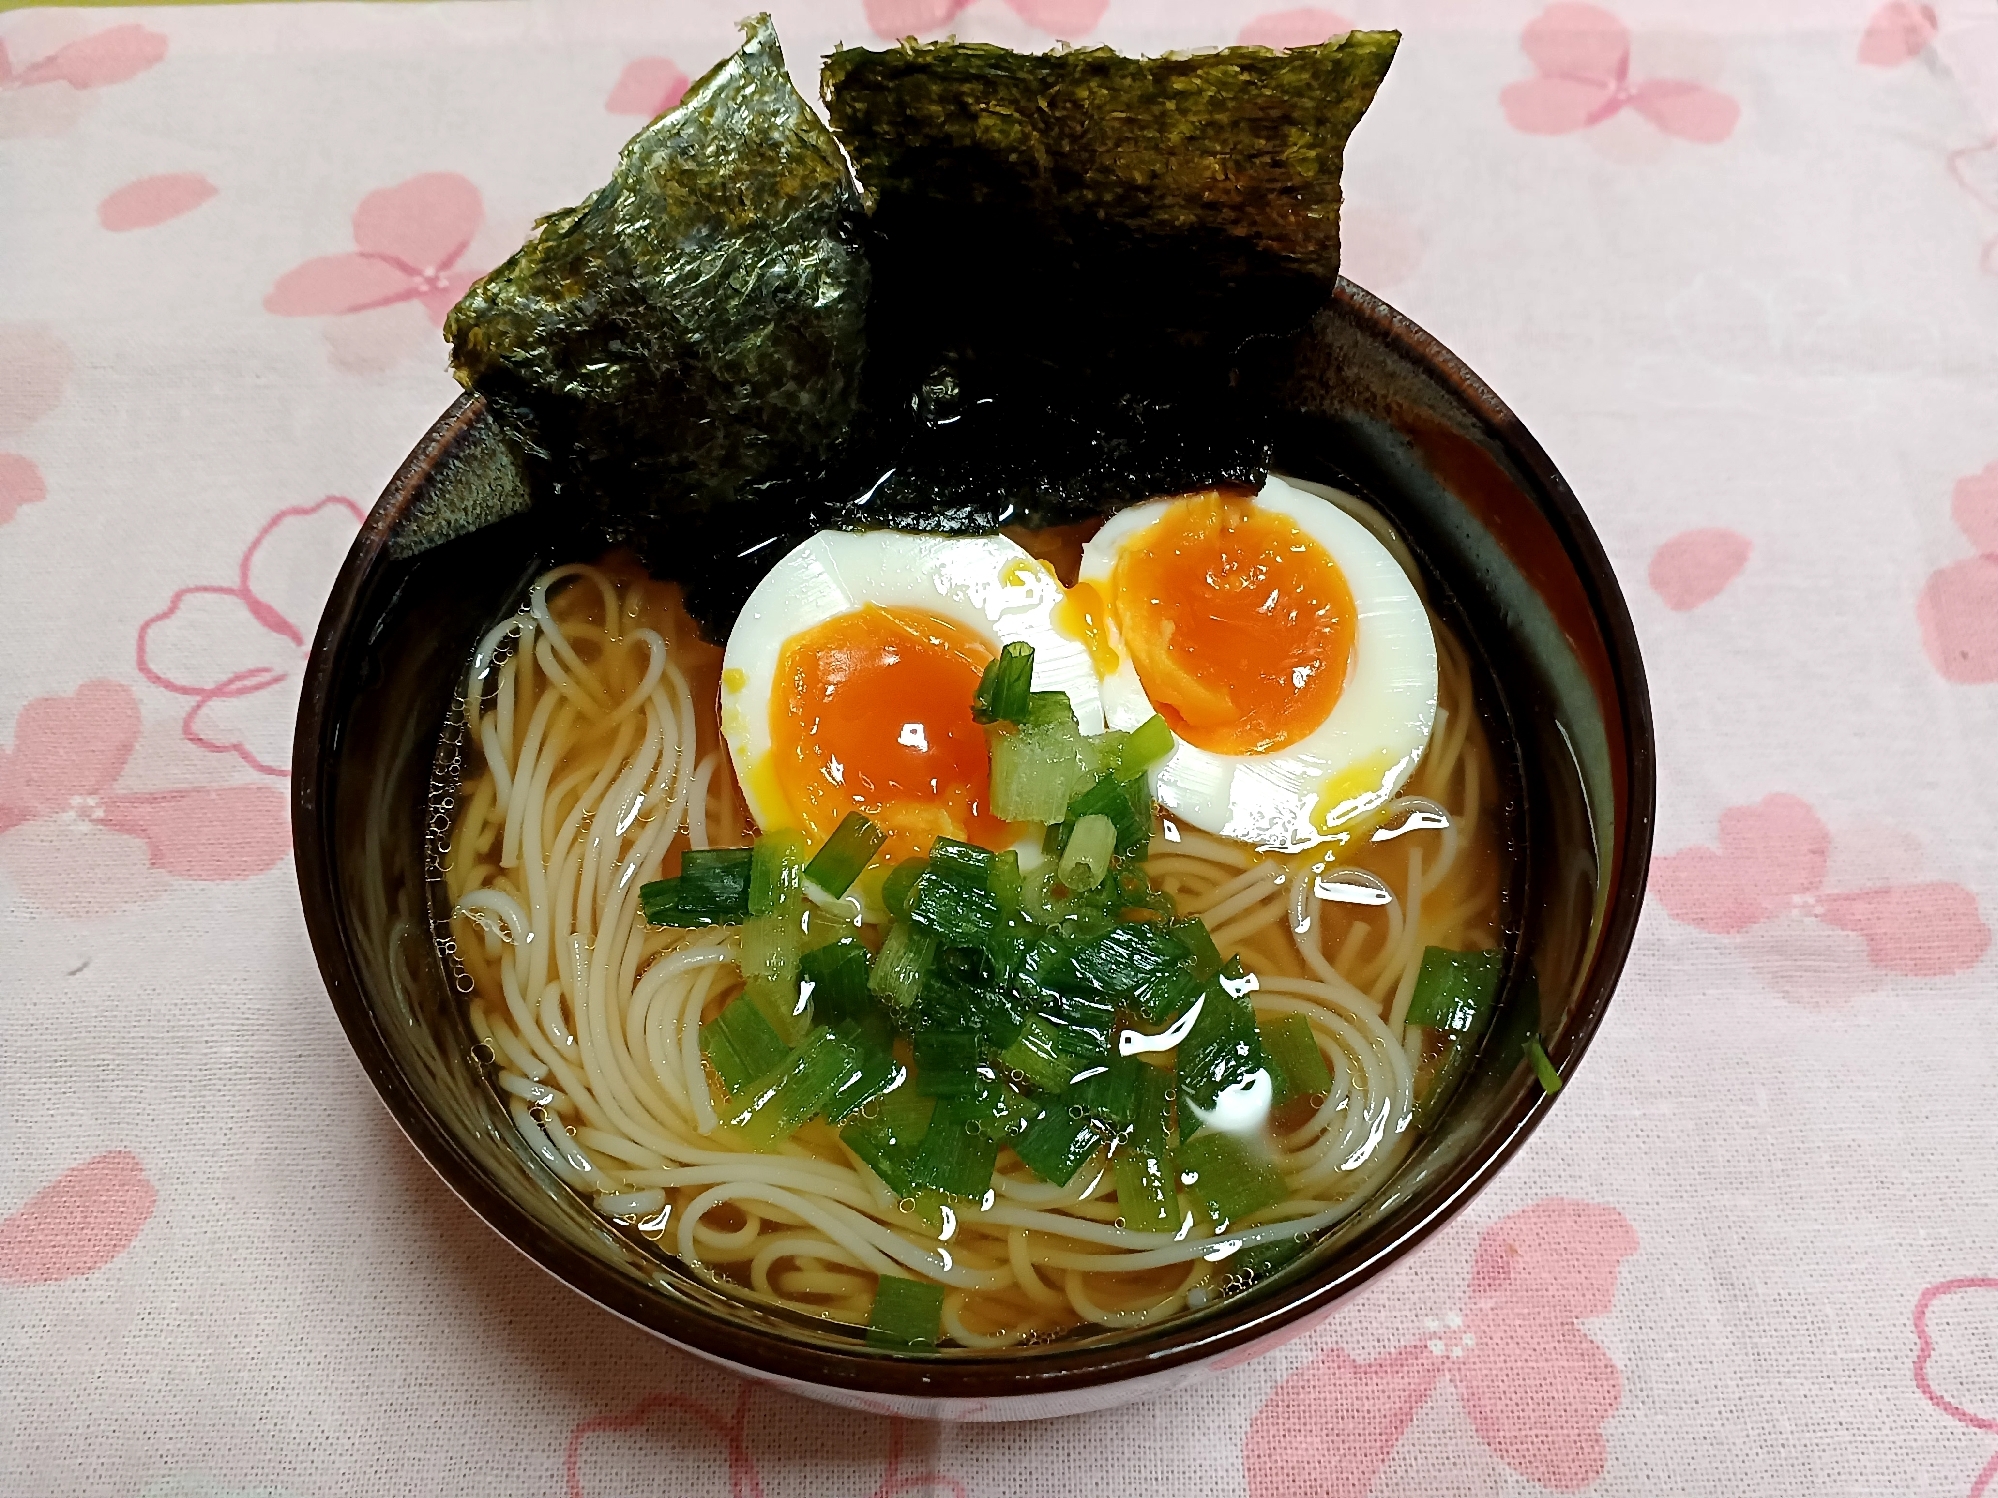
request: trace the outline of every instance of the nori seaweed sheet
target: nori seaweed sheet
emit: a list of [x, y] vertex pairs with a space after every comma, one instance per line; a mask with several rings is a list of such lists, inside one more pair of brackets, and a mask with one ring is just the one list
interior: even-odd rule
[[834, 127], [872, 201], [866, 248], [875, 273], [865, 416], [871, 446], [884, 456], [863, 501], [817, 507], [820, 521], [950, 530], [1059, 522], [1214, 482], [1255, 482], [1268, 461], [1267, 422], [1294, 335], [1330, 295], [1337, 275], [1340, 177], [1346, 140], [1379, 86], [1399, 41], [1395, 32], [1355, 32], [1333, 42], [1283, 52], [1240, 47], [1194, 56], [1136, 59], [1097, 49], [1030, 55], [982, 44], [906, 44], [885, 51], [839, 50], [826, 60], [822, 88]]
[[872, 201], [876, 228], [889, 239], [912, 231], [911, 270], [943, 223], [983, 234], [933, 270], [960, 265], [969, 253], [1023, 281], [1046, 267], [1060, 272], [1089, 261], [1090, 289], [1129, 306], [1169, 288], [1191, 303], [1147, 309], [1192, 331], [1241, 329], [1275, 309], [1267, 304], [1241, 311], [1242, 282], [1261, 290], [1329, 289], [1338, 272], [1341, 177], [1345, 145], [1383, 80], [1399, 42], [1393, 31], [1355, 31], [1323, 44], [1278, 51], [1253, 46], [1149, 59], [1125, 57], [1103, 48], [1026, 55], [987, 44], [906, 44], [884, 51], [837, 49], [824, 63], [822, 89], [832, 123]]
[[855, 238], [862, 202], [831, 134], [791, 84], [773, 26], [763, 15], [743, 24], [747, 41], [625, 146], [612, 179], [588, 201], [544, 219], [523, 249], [471, 288], [444, 325], [460, 383], [480, 392], [511, 437], [534, 459], [539, 496], [562, 495], [567, 518], [621, 535], [729, 503], [761, 483], [812, 468], [844, 439], [859, 397], [870, 267]]

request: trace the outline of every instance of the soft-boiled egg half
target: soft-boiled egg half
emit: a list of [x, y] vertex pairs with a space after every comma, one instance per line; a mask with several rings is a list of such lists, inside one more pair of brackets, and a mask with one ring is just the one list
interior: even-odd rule
[[1254, 497], [1210, 492], [1152, 501], [1118, 513], [1084, 546], [1076, 585], [1057, 613], [1058, 623], [1086, 646], [1101, 682], [1102, 709], [1109, 728], [1133, 729], [1157, 712], [1174, 732], [1174, 749], [1156, 772], [1155, 797], [1169, 813], [1195, 826], [1268, 849], [1295, 849], [1323, 841], [1341, 825], [1390, 800], [1414, 769], [1431, 735], [1438, 694], [1437, 649], [1423, 598], [1387, 545], [1325, 490], [1272, 475]]
[[939, 834], [1000, 849], [1018, 841], [1013, 830], [990, 814], [987, 734], [971, 715], [983, 668], [1007, 642], [1024, 641], [1035, 647], [1034, 689], [1067, 691], [1084, 732], [1101, 732], [1104, 712], [1087, 647], [1057, 630], [1052, 614], [1064, 595], [1053, 570], [1002, 536], [952, 537], [882, 531], [854, 534], [828, 531], [812, 536], [779, 561], [748, 598], [725, 646], [720, 703], [721, 728], [752, 815], [762, 831], [798, 830], [820, 844], [849, 812], [863, 812], [889, 835], [877, 866], [925, 854]]

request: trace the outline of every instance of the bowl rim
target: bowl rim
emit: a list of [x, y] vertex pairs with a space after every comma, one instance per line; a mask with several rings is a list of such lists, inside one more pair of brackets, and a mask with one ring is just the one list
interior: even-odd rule
[[[365, 1071], [404, 1134], [452, 1191], [507, 1243], [569, 1288], [655, 1336], [744, 1370], [809, 1386], [928, 1401], [1009, 1399], [1103, 1386], [1236, 1354], [1252, 1356], [1309, 1327], [1455, 1217], [1517, 1151], [1555, 1100], [1533, 1087], [1495, 1120], [1487, 1146], [1455, 1162], [1427, 1189], [1431, 1204], [1416, 1218], [1383, 1221], [1387, 1236], [1359, 1260], [1337, 1259], [1268, 1293], [1124, 1341], [1045, 1345], [1026, 1358], [1005, 1354], [908, 1355], [830, 1348], [720, 1317], [650, 1291], [538, 1225], [493, 1184], [397, 1066], [362, 989], [334, 879], [335, 853], [322, 821], [338, 727], [326, 714], [343, 655], [360, 644], [357, 606], [388, 552], [390, 539], [435, 471], [484, 416], [484, 401], [467, 392], [440, 416], [396, 471], [353, 542], [329, 596], [312, 645], [295, 732], [292, 805], [295, 864], [308, 932], [331, 1002]], [[1394, 352], [1444, 385], [1543, 498], [1539, 507], [1576, 574], [1606, 647], [1613, 699], [1603, 705], [1621, 718], [1626, 817], [1603, 875], [1610, 884], [1588, 969], [1549, 1056], [1564, 1079], [1572, 1073], [1601, 1023], [1634, 938], [1649, 868], [1655, 808], [1655, 746], [1648, 688], [1634, 625], [1608, 557], [1573, 492], [1536, 440], [1492, 390], [1438, 340], [1374, 295], [1341, 277], [1333, 302]]]

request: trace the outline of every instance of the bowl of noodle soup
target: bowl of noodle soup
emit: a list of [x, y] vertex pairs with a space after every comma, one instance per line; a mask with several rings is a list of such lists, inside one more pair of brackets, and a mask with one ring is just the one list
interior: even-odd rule
[[[932, 1418], [1011, 1419], [1081, 1412], [1167, 1390], [1278, 1344], [1316, 1322], [1464, 1205], [1532, 1128], [1600, 1023], [1628, 948], [1648, 866], [1653, 790], [1649, 705], [1631, 623], [1609, 566], [1572, 493], [1519, 421], [1453, 355], [1373, 296], [1343, 281], [1291, 375], [1281, 472], [1341, 495], [1413, 583], [1435, 643], [1434, 725], [1407, 779], [1335, 847], [1259, 847], [1160, 813], [1142, 853], [1150, 897], [1176, 924], [1198, 924], [1241, 981], [1227, 990], [1271, 1052], [1292, 1036], [1314, 1081], [1285, 1089], [1275, 1062], [1261, 1074], [1270, 1189], [1230, 1214], [1184, 1173], [1153, 1185], [1166, 1215], [1148, 1232], [1136, 1217], [1144, 1151], [1094, 1112], [1041, 1098], [1028, 1052], [1005, 1051], [981, 1073], [1000, 1118], [972, 1169], [982, 1194], [915, 1189], [895, 1175], [905, 1087], [765, 1137], [730, 1080], [715, 1028], [756, 982], [756, 922], [659, 921], [640, 892], [694, 853], [746, 848], [757, 838], [756, 785], [731, 769], [724, 651], [696, 631], [678, 591], [625, 554], [579, 551], [524, 504], [519, 476], [476, 396], [448, 410], [395, 476], [346, 561], [316, 638], [295, 744], [295, 836], [307, 921], [335, 1009], [389, 1110], [450, 1187], [516, 1248], [601, 1306], [703, 1357], [814, 1398]], [[1486, 1001], [1473, 1029], [1416, 1025], [1430, 950], [1489, 960]], [[856, 905], [805, 910], [806, 947], [886, 964], [879, 871]], [[1122, 1007], [1120, 1057], [1157, 1061], [1186, 1025], [1139, 1026]], [[920, 1346], [882, 1338], [882, 1304], [906, 1294], [931, 1318]], [[1021, 543], [1072, 586], [1082, 536], [1026, 537]], [[933, 1145], [918, 1181], [947, 1180], [963, 1141]], [[835, 1022], [792, 1053], [854, 1055]], [[1202, 1158], [1219, 1181], [1226, 1151], [1181, 1138], [1177, 1165]], [[932, 1066], [903, 1036], [892, 1055], [902, 1080]], [[970, 1117], [947, 1087], [921, 1118]], [[1054, 1134], [1073, 1136], [1070, 1161], [1046, 1163]], [[832, 1004], [834, 966], [806, 961]]]

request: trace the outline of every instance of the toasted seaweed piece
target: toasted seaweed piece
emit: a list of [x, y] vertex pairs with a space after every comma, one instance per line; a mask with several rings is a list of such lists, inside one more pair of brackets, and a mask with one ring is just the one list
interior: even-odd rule
[[509, 435], [536, 460], [539, 498], [559, 495], [571, 518], [616, 535], [726, 506], [761, 484], [820, 465], [844, 436], [859, 398], [870, 268], [855, 235], [861, 200], [830, 132], [792, 86], [768, 16], [745, 23], [746, 43], [625, 145], [611, 180], [588, 201], [543, 219], [530, 243], [472, 287], [445, 322], [459, 381], [483, 394]]
[[[1252, 46], [1148, 59], [1123, 57], [1105, 48], [1025, 54], [986, 44], [906, 42], [890, 50], [838, 49], [826, 59], [821, 85], [833, 124], [877, 208], [891, 212], [908, 199], [1002, 207], [1029, 215], [1048, 239], [1081, 241], [1103, 227], [1127, 242], [1202, 237], [1217, 257], [1229, 241], [1304, 269], [1328, 287], [1337, 273], [1341, 169], [1346, 141], [1378, 90], [1400, 40], [1392, 31], [1355, 31], [1322, 44], [1279, 51]], [[1254, 258], [1245, 253], [1231, 266], [1218, 257], [1215, 269], [1249, 271]]]
[[[1291, 330], [1328, 297], [1338, 271], [1340, 179], [1346, 141], [1378, 89], [1400, 40], [1396, 32], [1357, 31], [1320, 45], [1281, 51], [1250, 47], [1142, 60], [1099, 48], [1027, 55], [984, 44], [906, 44], [884, 51], [838, 49], [826, 61], [821, 82], [831, 121], [873, 203], [871, 258], [883, 290], [950, 323], [925, 338], [958, 336], [960, 353], [988, 363], [998, 357], [1122, 372], [1131, 391], [1186, 379], [1188, 368], [1172, 351], [1229, 359], [1245, 339]], [[925, 373], [932, 363], [918, 343], [911, 351]]]
[[1338, 267], [1339, 178], [1345, 142], [1385, 74], [1399, 37], [1367, 32], [1288, 53], [1241, 47], [1197, 56], [1137, 60], [1099, 49], [1028, 55], [980, 44], [907, 44], [885, 51], [837, 50], [821, 81], [831, 119], [873, 204], [866, 244], [875, 275], [862, 447], [877, 460], [845, 497], [812, 507], [816, 524], [966, 531], [1065, 523], [1155, 496], [1221, 484], [1258, 484], [1270, 458], [1269, 424], [1293, 337], [1330, 295]]

